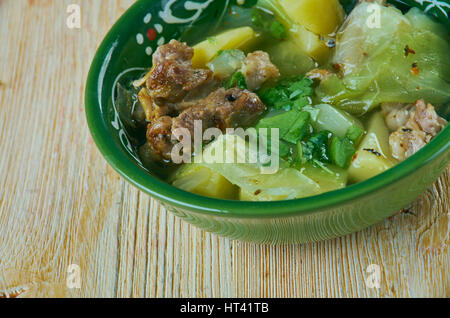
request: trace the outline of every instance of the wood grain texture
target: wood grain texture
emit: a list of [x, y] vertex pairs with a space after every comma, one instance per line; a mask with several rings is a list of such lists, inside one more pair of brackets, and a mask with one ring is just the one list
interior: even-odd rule
[[[16, 296], [23, 297], [45, 296], [66, 297], [410, 297], [450, 297], [449, 220], [449, 170], [425, 193], [402, 213], [364, 231], [338, 239], [313, 244], [272, 246], [233, 241], [210, 234], [186, 224], [165, 211], [158, 203], [123, 180], [105, 162], [90, 137], [85, 118], [83, 102], [84, 86], [91, 60], [104, 35], [120, 15], [132, 4], [132, 0], [71, 0], [0, 0], [0, 281], [0, 297]], [[82, 14], [82, 28], [70, 30], [66, 26], [66, 8], [69, 3], [79, 3]], [[81, 270], [81, 289], [66, 288], [69, 264], [78, 264]], [[366, 286], [367, 266], [377, 263], [381, 269], [381, 288]]]

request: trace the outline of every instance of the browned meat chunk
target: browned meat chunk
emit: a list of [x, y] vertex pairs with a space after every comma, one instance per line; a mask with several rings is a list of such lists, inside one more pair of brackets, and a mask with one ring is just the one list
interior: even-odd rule
[[437, 115], [434, 108], [431, 104], [425, 104], [424, 100], [420, 100], [415, 103], [415, 110], [413, 119], [420, 129], [433, 137], [437, 135], [446, 125], [448, 123], [444, 119]]
[[167, 105], [159, 105], [153, 102], [149, 90], [146, 88], [142, 88], [140, 92], [138, 94], [138, 98], [144, 110], [146, 119], [149, 121], [153, 120], [151, 119], [156, 119], [169, 113], [169, 110]]
[[164, 159], [170, 159], [171, 151], [173, 146], [171, 140], [172, 130], [172, 118], [168, 116], [163, 116], [153, 121], [153, 123], [148, 125], [146, 137], [152, 152], [151, 156], [155, 159], [157, 159], [160, 161]]
[[[183, 43], [173, 40], [157, 49], [153, 57], [153, 66], [150, 72], [143, 78], [133, 84], [138, 87], [145, 85], [141, 90], [138, 97], [143, 107], [148, 121], [147, 140], [152, 157], [157, 160], [170, 160], [172, 147], [180, 141], [171, 135], [175, 129], [186, 128], [194, 138], [194, 122], [198, 120], [202, 122], [203, 130], [214, 127], [224, 131], [228, 128], [249, 125], [263, 112], [264, 106], [255, 93], [237, 88], [226, 90], [222, 88], [217, 89], [218, 83], [213, 79], [211, 70], [192, 68], [193, 49]], [[279, 76], [278, 70], [270, 61], [267, 53], [259, 51], [248, 55], [243, 67], [250, 87], [255, 89], [265, 81]]]
[[147, 87], [151, 92], [152, 99], [158, 104], [166, 102], [178, 102], [182, 100], [188, 91], [195, 89], [211, 79], [212, 75], [212, 71], [205, 69], [192, 69], [192, 59], [194, 52], [192, 48], [175, 40], [171, 40], [168, 44], [159, 47], [153, 56], [153, 67], [150, 75], [146, 83]]
[[[424, 100], [418, 100], [412, 109], [408, 104], [404, 108], [394, 107], [392, 111], [385, 114], [387, 120], [388, 126], [394, 128], [398, 126], [397, 130], [390, 135], [389, 140], [393, 156], [399, 160], [404, 160], [422, 148], [446, 126], [447, 122], [438, 116], [431, 104], [426, 105]], [[394, 118], [393, 114], [397, 114], [399, 118]]]
[[241, 70], [246, 79], [247, 85], [250, 90], [255, 90], [261, 87], [262, 84], [268, 80], [278, 78], [280, 75], [278, 68], [273, 64], [271, 62], [268, 53], [261, 51], [255, 51], [255, 52], [248, 54], [246, 58], [243, 63]]
[[178, 117], [173, 118], [173, 127], [172, 125], [173, 130], [185, 128], [188, 130], [192, 137], [194, 137], [194, 125], [196, 121], [202, 121], [202, 130], [212, 127], [216, 126], [215, 124], [216, 120], [215, 115], [215, 109], [206, 107], [203, 105], [199, 105], [189, 108], [181, 113]]
[[141, 90], [138, 96], [139, 100], [145, 111], [147, 120], [151, 121], [165, 115], [176, 115], [178, 110], [178, 103], [182, 103], [185, 98], [190, 99], [194, 96], [202, 95], [205, 96], [213, 90], [216, 84], [212, 77], [212, 71], [205, 69], [193, 69], [192, 66], [193, 49], [185, 44], [172, 39], [168, 44], [159, 47], [153, 56], [153, 66], [149, 73], [143, 78], [133, 84], [138, 87], [145, 85]]
[[221, 129], [223, 131], [227, 128], [241, 126], [247, 126], [253, 122], [261, 113], [264, 109], [264, 106], [257, 95], [247, 90], [242, 90], [238, 88], [234, 88], [227, 90], [221, 88], [211, 94], [197, 105], [184, 111], [178, 117], [174, 119], [174, 123], [173, 128], [187, 128], [193, 133], [192, 125], [194, 120], [203, 120], [203, 129], [214, 127]]
[[190, 132], [192, 139], [194, 136], [194, 122], [198, 120], [202, 122], [202, 131], [208, 128], [215, 127], [225, 132], [226, 128], [250, 125], [264, 111], [264, 106], [257, 95], [247, 90], [243, 90], [238, 88], [234, 88], [227, 90], [221, 88], [212, 93], [206, 98], [198, 102], [198, 104], [185, 110], [178, 116], [174, 118], [166, 116], [160, 118], [149, 125], [147, 133], [147, 139], [156, 159], [161, 160], [170, 160], [172, 146], [182, 140], [171, 140], [172, 130], [186, 128]]

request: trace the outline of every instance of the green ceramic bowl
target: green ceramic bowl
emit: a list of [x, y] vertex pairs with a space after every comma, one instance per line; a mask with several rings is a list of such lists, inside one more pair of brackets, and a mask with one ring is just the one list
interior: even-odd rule
[[415, 155], [386, 172], [364, 182], [335, 191], [312, 197], [294, 200], [273, 202], [251, 202], [227, 201], [199, 196], [173, 187], [158, 178], [156, 171], [149, 171], [142, 166], [128, 139], [113, 103], [114, 88], [117, 82], [138, 77], [150, 67], [152, 54], [159, 45], [179, 36], [182, 29], [197, 19], [201, 22], [190, 36], [199, 40], [204, 32], [212, 27], [201, 25], [202, 17], [221, 14], [215, 6], [216, 1], [209, 0], [195, 7], [183, 5], [184, 1], [139, 0], [129, 9], [113, 27], [102, 43], [93, 61], [87, 82], [85, 99], [87, 120], [93, 138], [101, 152], [112, 167], [127, 180], [146, 193], [158, 200], [171, 212], [190, 223], [208, 231], [235, 239], [272, 243], [308, 242], [329, 239], [357, 231], [383, 220], [410, 203], [432, 184], [448, 165], [450, 156], [450, 127], [446, 129]]

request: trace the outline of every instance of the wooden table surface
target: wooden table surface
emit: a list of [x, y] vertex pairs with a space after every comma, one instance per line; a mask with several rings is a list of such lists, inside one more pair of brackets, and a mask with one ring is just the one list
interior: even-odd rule
[[[0, 0], [0, 297], [26, 297], [41, 296], [72, 297], [353, 297], [450, 297], [449, 220], [449, 170], [427, 191], [402, 213], [364, 231], [334, 240], [304, 245], [264, 245], [233, 241], [210, 234], [189, 225], [170, 214], [155, 201], [123, 180], [104, 160], [91, 139], [85, 119], [83, 96], [88, 70], [96, 49], [112, 24], [132, 4], [133, 0]], [[81, 9], [81, 29], [71, 29], [66, 26], [67, 6], [71, 3], [79, 4]], [[371, 263], [379, 266], [380, 288], [376, 288], [368, 280], [372, 274], [366, 270]]]

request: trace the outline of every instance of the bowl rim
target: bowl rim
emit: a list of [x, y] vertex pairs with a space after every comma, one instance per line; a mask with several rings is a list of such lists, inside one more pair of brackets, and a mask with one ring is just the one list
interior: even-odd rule
[[303, 215], [353, 202], [379, 191], [425, 166], [450, 150], [450, 129], [449, 125], [442, 131], [428, 144], [414, 155], [381, 174], [359, 183], [347, 186], [344, 188], [305, 198], [279, 201], [259, 202], [223, 200], [202, 196], [179, 189], [157, 178], [146, 173], [126, 156], [114, 141], [102, 111], [101, 95], [105, 70], [108, 65], [110, 51], [123, 27], [130, 27], [134, 25], [126, 23], [128, 14], [139, 9], [144, 0], [140, 0], [130, 7], [111, 28], [96, 51], [88, 74], [85, 91], [85, 110], [88, 126], [93, 140], [108, 163], [126, 180], [152, 197], [175, 207], [204, 214], [213, 214], [217, 216], [244, 218], [275, 218]]

